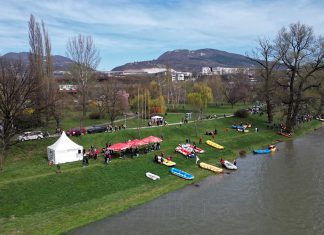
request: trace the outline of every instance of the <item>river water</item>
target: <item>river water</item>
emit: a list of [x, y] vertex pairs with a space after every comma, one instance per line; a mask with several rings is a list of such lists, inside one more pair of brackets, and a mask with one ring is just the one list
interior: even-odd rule
[[249, 155], [238, 160], [238, 170], [230, 174], [217, 175], [209, 177], [195, 185], [189, 185], [182, 189], [163, 196], [155, 200], [122, 213], [91, 224], [74, 231], [70, 234], [114, 234], [123, 235], [150, 234], [159, 235], [174, 234], [178, 235], [199, 234], [313, 234], [324, 234], [324, 127], [313, 133], [299, 139], [278, 144], [279, 151], [271, 155]]

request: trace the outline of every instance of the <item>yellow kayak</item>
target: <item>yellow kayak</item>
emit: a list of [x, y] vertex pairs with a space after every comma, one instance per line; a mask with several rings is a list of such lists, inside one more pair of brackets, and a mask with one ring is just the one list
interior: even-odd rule
[[224, 146], [222, 146], [216, 143], [209, 140], [208, 141], [207, 139], [206, 144], [211, 146], [217, 149], [221, 149], [220, 150], [224, 149]]
[[163, 158], [163, 160], [162, 164], [170, 167], [173, 166], [177, 165], [176, 164], [175, 162], [167, 160], [168, 159]]
[[223, 169], [209, 164], [202, 162], [200, 162], [199, 165], [201, 168], [206, 169], [212, 171], [216, 173], [222, 173], [223, 171]]

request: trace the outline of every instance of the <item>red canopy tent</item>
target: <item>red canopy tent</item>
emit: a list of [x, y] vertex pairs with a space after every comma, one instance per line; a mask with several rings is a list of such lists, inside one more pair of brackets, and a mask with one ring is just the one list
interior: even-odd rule
[[117, 151], [121, 151], [131, 147], [129, 143], [117, 143], [113, 145], [112, 144], [109, 148], [108, 146], [108, 150]]
[[147, 144], [152, 143], [162, 142], [162, 139], [159, 138], [154, 136], [151, 136], [147, 137], [141, 140], [142, 141]]
[[142, 140], [134, 139], [136, 140], [132, 140], [128, 142], [127, 142], [130, 146], [131, 147], [137, 147], [142, 146], [148, 144]]

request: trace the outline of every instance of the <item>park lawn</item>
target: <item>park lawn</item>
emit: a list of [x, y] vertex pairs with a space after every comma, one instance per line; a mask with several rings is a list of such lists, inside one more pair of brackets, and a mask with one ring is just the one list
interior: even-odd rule
[[[233, 114], [236, 110], [249, 107], [251, 105], [245, 104], [237, 104], [232, 107], [230, 104], [217, 105], [215, 104], [209, 104], [204, 111], [203, 115], [208, 115], [212, 114], [221, 115], [228, 114], [226, 115]], [[61, 127], [63, 130], [67, 130], [71, 128], [76, 128], [80, 127], [80, 123], [81, 111], [65, 110], [63, 118], [61, 122]], [[185, 112], [197, 112], [192, 106], [188, 105], [183, 105], [184, 109], [180, 108], [180, 113], [167, 113], [167, 115], [163, 115], [168, 122], [168, 123], [172, 123], [179, 122], [185, 117]], [[135, 116], [131, 118], [127, 118], [126, 123], [127, 127], [134, 128], [140, 126], [142, 127], [147, 126], [149, 119], [142, 119], [138, 120]], [[88, 115], [92, 112], [88, 112], [83, 122], [83, 126], [86, 127], [93, 125], [104, 124], [110, 123], [110, 120], [108, 118], [102, 119], [90, 119]], [[126, 122], [124, 116], [119, 116], [115, 122], [116, 126], [122, 125]], [[50, 127], [50, 128], [54, 129], [55, 125], [54, 121], [52, 121]]]
[[[1, 174], [0, 183], [0, 234], [60, 234], [89, 223], [120, 212], [158, 197], [166, 193], [190, 184], [194, 184], [205, 177], [214, 173], [196, 167], [194, 159], [188, 159], [174, 152], [175, 145], [185, 142], [186, 138], [196, 142], [198, 147], [205, 149], [206, 153], [200, 155], [201, 160], [219, 166], [219, 161], [221, 157], [231, 160], [237, 156], [240, 149], [249, 152], [254, 148], [264, 146], [286, 138], [276, 134], [276, 132], [266, 127], [264, 117], [253, 116], [243, 120], [250, 122], [261, 131], [255, 134], [253, 127], [249, 133], [238, 133], [231, 129], [226, 133], [225, 129], [230, 127], [234, 122], [240, 122], [240, 119], [231, 118], [201, 121], [197, 125], [199, 135], [203, 136], [204, 142], [211, 137], [204, 135], [205, 131], [217, 129], [218, 133], [215, 137], [215, 142], [224, 145], [225, 149], [221, 151], [213, 149], [204, 143], [199, 146], [195, 130], [195, 123], [180, 125], [146, 128], [138, 130], [127, 129], [112, 133], [104, 133], [74, 137], [73, 140], [87, 148], [92, 144], [98, 147], [104, 147], [106, 143], [114, 143], [131, 139], [146, 137], [150, 135], [163, 136], [164, 140], [161, 146], [161, 151], [156, 151], [136, 158], [114, 159], [106, 167], [101, 156], [98, 160], [91, 160], [88, 167], [81, 167], [81, 162], [70, 163], [61, 165], [62, 174], [55, 174], [55, 167], [47, 167], [46, 147], [56, 141], [56, 139], [50, 139], [20, 143], [16, 145], [10, 150], [5, 169]], [[174, 176], [170, 175], [167, 167], [152, 162], [153, 154], [159, 154], [162, 150], [167, 155], [172, 155], [177, 167], [195, 175], [195, 181], [186, 181]], [[296, 136], [310, 131], [320, 126], [319, 122], [314, 121], [303, 124], [296, 132]], [[152, 181], [144, 176], [147, 171], [153, 172], [162, 178], [158, 181]]]

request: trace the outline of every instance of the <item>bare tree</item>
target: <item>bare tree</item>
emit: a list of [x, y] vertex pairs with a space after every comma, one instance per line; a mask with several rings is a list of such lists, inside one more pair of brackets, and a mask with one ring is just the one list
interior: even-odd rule
[[128, 103], [128, 97], [125, 96], [127, 95], [125, 91], [121, 89], [120, 85], [116, 80], [112, 80], [114, 81], [106, 82], [102, 87], [102, 93], [100, 98], [101, 102], [102, 100], [103, 106], [108, 114], [111, 125], [113, 126], [116, 119], [121, 116], [127, 112], [129, 108]]
[[249, 91], [249, 82], [247, 77], [248, 76], [242, 73], [238, 73], [240, 74], [232, 75], [228, 76], [226, 80], [223, 84], [224, 84], [223, 89], [223, 93], [226, 100], [226, 101], [232, 105], [232, 107], [237, 103], [241, 101], [245, 101], [248, 95]]
[[29, 38], [30, 50], [29, 59], [31, 71], [34, 79], [37, 85], [37, 90], [34, 98], [35, 102], [35, 116], [39, 125], [42, 121], [42, 116], [45, 110], [45, 122], [47, 126], [50, 118], [50, 106], [52, 106], [57, 102], [53, 99], [54, 95], [51, 93], [54, 89], [51, 89], [53, 79], [53, 69], [51, 55], [51, 45], [48, 32], [43, 21], [42, 20], [41, 25], [36, 21], [34, 16], [32, 14], [28, 23], [29, 33]]
[[55, 109], [55, 106], [53, 109], [53, 106], [57, 103], [57, 99], [60, 97], [55, 95], [57, 92], [57, 85], [54, 80], [53, 77], [53, 70], [51, 54], [51, 43], [49, 38], [48, 31], [45, 26], [44, 22], [42, 20], [42, 29], [45, 46], [45, 66], [44, 79], [45, 77], [44, 86], [45, 86], [43, 90], [43, 97], [47, 97], [47, 99], [45, 99], [45, 112], [46, 124], [47, 126], [49, 121], [51, 110]]
[[35, 18], [31, 13], [30, 18], [28, 23], [29, 33], [29, 39], [30, 49], [29, 58], [30, 66], [33, 78], [37, 84], [37, 88], [34, 99], [35, 107], [34, 106], [35, 111], [35, 115], [36, 119], [39, 124], [41, 123], [41, 112], [44, 106], [43, 103], [44, 99], [43, 98], [43, 89], [42, 85], [44, 81], [43, 60], [43, 41], [42, 37], [41, 28], [39, 24], [35, 19]]
[[32, 77], [31, 71], [19, 61], [20, 62], [9, 62], [3, 59], [0, 59], [0, 114], [2, 118], [1, 142], [2, 152], [0, 156], [0, 169], [4, 168], [5, 153], [12, 143], [12, 139], [18, 130], [16, 129], [14, 125], [17, 118], [22, 115], [23, 111], [28, 108], [33, 106], [32, 99], [38, 90], [37, 83]]
[[265, 39], [259, 39], [258, 46], [255, 51], [252, 52], [252, 57], [249, 58], [256, 63], [260, 67], [259, 74], [262, 79], [262, 87], [260, 92], [262, 99], [266, 102], [267, 116], [269, 123], [273, 122], [273, 116], [274, 102], [273, 100], [276, 86], [275, 81], [275, 77], [278, 67], [280, 59], [275, 53], [275, 49], [273, 44], [268, 39], [264, 38]]
[[87, 100], [89, 93], [89, 85], [91, 81], [94, 77], [96, 72], [96, 69], [100, 62], [99, 52], [96, 47], [91, 36], [84, 36], [80, 34], [74, 37], [70, 38], [67, 44], [66, 49], [67, 54], [70, 59], [74, 61], [70, 71], [72, 79], [77, 83], [78, 87], [79, 100], [82, 107], [82, 111], [81, 126], [86, 114], [86, 108]]
[[316, 38], [311, 27], [298, 22], [289, 26], [288, 28], [284, 27], [280, 30], [276, 39], [275, 47], [282, 63], [287, 67], [287, 75], [278, 81], [279, 86], [283, 88], [287, 93], [287, 95], [283, 101], [287, 108], [286, 126], [288, 130], [292, 130], [296, 123], [296, 118], [300, 111], [300, 107], [302, 103], [307, 101], [304, 96], [305, 92], [310, 89], [315, 87], [319, 87], [320, 83], [316, 77], [316, 74], [324, 68], [324, 40], [320, 37]]

